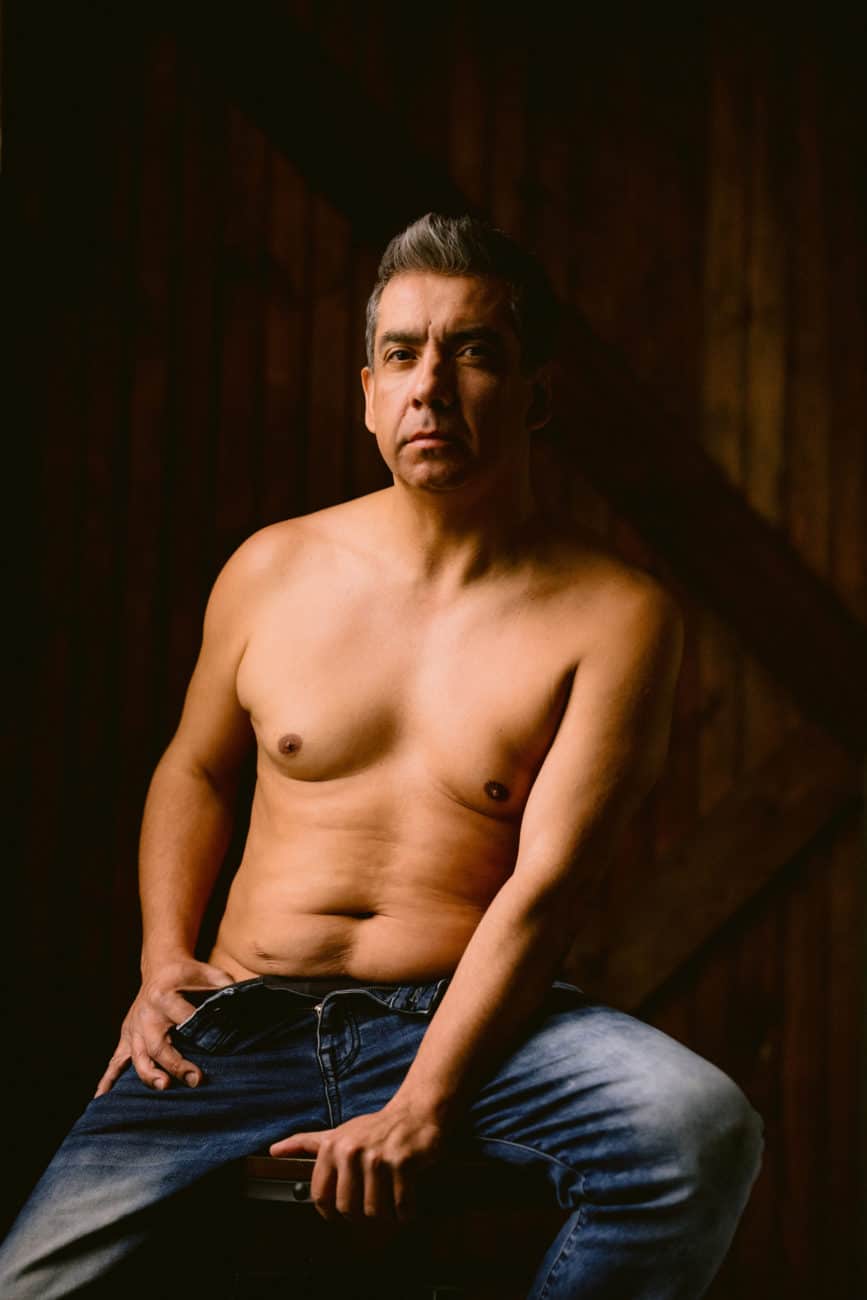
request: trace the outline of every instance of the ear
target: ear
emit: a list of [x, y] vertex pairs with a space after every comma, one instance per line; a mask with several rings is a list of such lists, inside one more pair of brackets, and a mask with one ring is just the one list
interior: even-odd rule
[[373, 411], [373, 406], [375, 398], [375, 377], [373, 371], [366, 365], [360, 372], [362, 386], [365, 398], [365, 425], [369, 432], [376, 434]]
[[526, 425], [529, 430], [535, 430], [544, 426], [550, 420], [552, 412], [552, 393], [551, 372], [549, 366], [542, 366], [533, 376], [531, 380], [531, 399], [527, 410]]

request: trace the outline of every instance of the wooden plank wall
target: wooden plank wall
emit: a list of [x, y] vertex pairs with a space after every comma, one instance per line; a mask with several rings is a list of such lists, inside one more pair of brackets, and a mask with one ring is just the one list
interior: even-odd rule
[[[157, 24], [121, 28], [104, 13], [59, 15], [50, 50], [23, 5], [8, 16], [4, 162], [20, 249], [22, 362], [36, 455], [29, 549], [35, 634], [12, 705], [18, 740], [13, 772], [16, 869], [9, 886], [11, 1098], [24, 1076], [29, 1120], [8, 1137], [7, 1198], [12, 1209], [97, 1078], [135, 981], [138, 940], [134, 865], [138, 818], [151, 768], [171, 734], [195, 654], [207, 589], [230, 551], [257, 526], [383, 486], [388, 480], [360, 414], [363, 312], [378, 254], [356, 237], [350, 219], [323, 199]], [[747, 28], [698, 17], [661, 32], [648, 18], [553, 19], [537, 27], [530, 11], [447, 5], [434, 27], [377, 3], [286, 6], [378, 106], [392, 112], [473, 201], [540, 252], [558, 288], [627, 359], [664, 408], [686, 416], [704, 446], [751, 503], [866, 622], [864, 319], [857, 292], [864, 273], [864, 141], [852, 114], [856, 68], [846, 27]], [[732, 1072], [767, 1119], [766, 1167], [713, 1298], [857, 1295], [858, 1059], [862, 930], [858, 809], [843, 814], [642, 1009], [649, 1018]], [[770, 753], [799, 721], [791, 703], [725, 626], [582, 476], [576, 452], [540, 444], [538, 488], [561, 515], [589, 522], [626, 556], [672, 583], [688, 617], [688, 639], [667, 773], [639, 816], [600, 903], [600, 924], [628, 904], [630, 888]], [[389, 139], [371, 138], [365, 147], [388, 152]]]

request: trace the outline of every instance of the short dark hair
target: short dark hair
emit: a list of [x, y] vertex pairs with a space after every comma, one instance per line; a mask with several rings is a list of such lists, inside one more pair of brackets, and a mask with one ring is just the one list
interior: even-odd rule
[[560, 313], [559, 303], [544, 270], [536, 258], [503, 232], [487, 222], [469, 215], [450, 217], [430, 212], [412, 223], [390, 241], [381, 259], [374, 288], [367, 303], [366, 316], [366, 345], [368, 364], [373, 369], [375, 338], [379, 305], [383, 289], [393, 277], [406, 272], [431, 272], [444, 275], [489, 275], [504, 281], [508, 290], [511, 315], [520, 346], [523, 370], [531, 372], [552, 357], [556, 348]]

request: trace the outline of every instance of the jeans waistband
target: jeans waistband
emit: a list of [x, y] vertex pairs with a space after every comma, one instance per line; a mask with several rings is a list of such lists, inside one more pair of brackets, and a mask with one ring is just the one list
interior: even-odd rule
[[379, 1001], [395, 1010], [429, 1012], [439, 1003], [450, 981], [451, 976], [424, 983], [384, 983], [347, 977], [327, 977], [302, 980], [280, 976], [264, 975], [243, 983], [248, 985], [259, 984], [275, 990], [281, 989], [316, 998], [338, 991], [366, 991]]
[[307, 979], [295, 979], [290, 977], [272, 976], [267, 975], [260, 977], [265, 987], [277, 989], [283, 989], [313, 996], [317, 996], [334, 991], [351, 988], [371, 987], [371, 981], [360, 980], [349, 977], [327, 977]]

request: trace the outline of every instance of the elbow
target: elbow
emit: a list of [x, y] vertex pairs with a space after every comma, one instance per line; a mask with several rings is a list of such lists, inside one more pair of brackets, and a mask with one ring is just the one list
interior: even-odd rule
[[228, 808], [233, 808], [239, 784], [239, 767], [220, 767], [209, 763], [201, 757], [178, 746], [170, 745], [157, 766], [154, 775], [154, 781], [164, 778], [192, 782], [207, 787], [208, 792]]
[[514, 875], [506, 882], [501, 892], [507, 894], [516, 929], [524, 933], [528, 942], [543, 948], [555, 963], [559, 962], [573, 941], [576, 927], [585, 908], [587, 896], [598, 882], [599, 872], [587, 870], [568, 872], [540, 881], [529, 882]]

